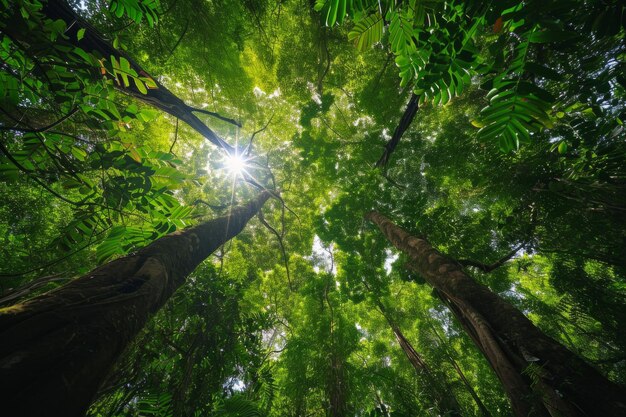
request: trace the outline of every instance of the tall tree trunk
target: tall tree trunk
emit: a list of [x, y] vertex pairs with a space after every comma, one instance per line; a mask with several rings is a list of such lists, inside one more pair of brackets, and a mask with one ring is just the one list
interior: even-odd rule
[[193, 270], [217, 248], [243, 230], [249, 219], [255, 215], [270, 196], [266, 190], [248, 204], [233, 209], [229, 215], [208, 221], [197, 226], [165, 236], [133, 254], [110, 262], [73, 281], [62, 287], [20, 304], [0, 310], [0, 391], [3, 397], [3, 409], [12, 416], [80, 416], [85, 413], [99, 386], [118, 357], [147, 321], [169, 298]]
[[502, 383], [510, 399], [514, 413], [518, 416], [538, 415], [569, 416], [626, 416], [626, 389], [608, 380], [595, 369], [562, 345], [542, 332], [516, 308], [483, 285], [475, 281], [464, 272], [459, 264], [441, 254], [425, 240], [411, 235], [379, 213], [371, 212], [365, 217], [377, 225], [390, 242], [409, 256], [410, 260], [408, 266], [423, 277], [446, 301], [469, 335], [486, 357]]
[[454, 416], [462, 416], [463, 414], [457, 400], [446, 381], [439, 375], [435, 375], [428, 365], [424, 361], [420, 354], [416, 351], [412, 345], [404, 335], [398, 325], [393, 319], [380, 300], [375, 300], [379, 310], [390, 326], [399, 344], [406, 356], [418, 375], [423, 376], [428, 385], [426, 388], [431, 394], [432, 399], [443, 415]]

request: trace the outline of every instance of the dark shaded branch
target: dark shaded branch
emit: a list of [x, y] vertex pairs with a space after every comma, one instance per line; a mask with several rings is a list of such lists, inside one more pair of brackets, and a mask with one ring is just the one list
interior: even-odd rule
[[403, 185], [400, 184], [391, 178], [388, 174], [383, 172], [382, 174], [385, 179], [391, 184], [401, 190], [406, 190], [407, 187]]
[[626, 355], [621, 355], [623, 356], [619, 356], [610, 358], [603, 359], [593, 360], [591, 361], [597, 364], [615, 364], [621, 362], [626, 361]]
[[[331, 64], [331, 59], [328, 47], [327, 35], [326, 28], [323, 26], [321, 40], [323, 44], [323, 50], [320, 52], [325, 53], [326, 63], [325, 70], [318, 75], [318, 91], [320, 95], [323, 93], [323, 81], [329, 71]], [[321, 50], [321, 44], [320, 47]]]
[[242, 124], [238, 121], [234, 120], [234, 119], [223, 116], [218, 113], [209, 111], [204, 109], [195, 108], [195, 107], [188, 106], [188, 109], [192, 112], [196, 112], [204, 114], [209, 115], [218, 119], [234, 125], [238, 127], [242, 127]]
[[389, 53], [385, 62], [382, 69], [376, 78], [376, 80], [373, 85], [372, 89], [374, 90], [378, 89], [379, 86], [382, 78], [386, 71], [390, 62], [391, 62], [394, 57], [393, 53]]
[[516, 255], [519, 250], [523, 248], [526, 244], [526, 241], [516, 247], [510, 252], [502, 258], [495, 262], [491, 264], [486, 264], [479, 262], [471, 260], [463, 259], [457, 261], [460, 265], [465, 266], [469, 266], [474, 267], [486, 273], [491, 272], [504, 264]]
[[99, 236], [111, 229], [108, 227], [97, 233], [92, 233], [89, 240], [86, 244], [75, 250], [61, 257], [40, 266], [22, 272], [9, 274], [0, 273], [0, 278], [14, 278], [26, 275], [30, 273], [42, 270], [51, 266], [53, 266], [65, 260], [94, 244], [99, 242], [99, 240], [94, 240], [94, 238]]
[[201, 199], [197, 199], [190, 205], [194, 205], [203, 204], [210, 208], [211, 209], [216, 211], [220, 211], [230, 207], [233, 205], [238, 205], [235, 201], [233, 204], [213, 205]]
[[95, 206], [104, 208], [108, 210], [112, 210], [121, 214], [131, 215], [139, 218], [145, 221], [149, 221], [146, 218], [139, 214], [129, 212], [113, 207], [93, 202], [87, 201], [97, 193], [95, 191], [90, 194], [79, 201], [73, 201], [63, 196], [55, 191], [36, 176], [38, 173], [27, 168], [22, 165], [13, 157], [5, 146], [0, 141], [0, 153], [2, 153], [22, 172], [51, 194], [63, 201], [76, 207], [91, 206]]
[[413, 93], [410, 99], [398, 125], [396, 128], [392, 137], [385, 146], [385, 150], [380, 158], [376, 163], [375, 166], [385, 168], [391, 155], [395, 150], [402, 136], [411, 124], [419, 108], [418, 101], [419, 97]]

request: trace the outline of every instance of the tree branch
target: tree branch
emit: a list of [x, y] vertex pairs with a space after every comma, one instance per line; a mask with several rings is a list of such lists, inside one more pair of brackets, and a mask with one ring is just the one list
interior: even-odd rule
[[525, 246], [527, 242], [524, 242], [515, 248], [505, 256], [497, 261], [491, 264], [486, 264], [472, 260], [464, 259], [456, 261], [461, 265], [464, 266], [471, 266], [476, 268], [486, 273], [489, 273], [503, 265], [517, 254], [517, 252]]
[[266, 130], [269, 125], [273, 119], [275, 114], [275, 112], [274, 112], [266, 124], [260, 129], [254, 132], [253, 133], [250, 139], [249, 143], [246, 147], [243, 153], [244, 156], [246, 157], [250, 154], [255, 136], [260, 133], [261, 133]]
[[241, 123], [233, 119], [223, 116], [222, 116], [218, 113], [209, 111], [204, 109], [194, 108], [196, 107], [187, 106], [189, 111], [194, 112], [196, 112], [209, 115], [216, 118], [226, 122], [234, 125], [238, 127], [242, 127]]
[[277, 237], [282, 254], [286, 272], [289, 288], [292, 292], [294, 291], [292, 283], [290, 276], [290, 272], [288, 262], [288, 260], [282, 237], [265, 219], [261, 210], [260, 209], [257, 216], [261, 223]]
[[30, 128], [31, 129], [16, 127], [10, 127], [0, 126], [0, 130], [19, 131], [27, 133], [39, 133], [44, 132], [58, 125], [69, 118], [77, 112], [78, 108], [74, 107], [70, 112], [51, 124], [47, 126], [39, 128], [34, 129]]
[[172, 153], [173, 149], [177, 141], [178, 135], [179, 118], [177, 118], [176, 121], [175, 133], [175, 137], [173, 142], [170, 147], [169, 152], [171, 155]]
[[382, 155], [376, 163], [375, 166], [385, 168], [391, 155], [397, 146], [402, 136], [411, 124], [419, 108], [418, 101], [419, 97], [413, 93], [410, 99], [398, 125], [396, 128], [392, 137], [385, 146], [385, 149]]
[[173, 47], [170, 51], [167, 58], [166, 58], [165, 62], [167, 62], [171, 57], [181, 42], [183, 38], [186, 34], [188, 30], [189, 26], [189, 19], [187, 19], [184, 30], [183, 31], [179, 38]]
[[234, 204], [213, 205], [201, 199], [196, 199], [191, 205], [195, 206], [199, 204], [203, 204], [215, 211], [220, 211], [238, 204], [237, 202], [232, 203]]
[[65, 260], [94, 244], [99, 242], [99, 240], [95, 240], [92, 238], [97, 237], [110, 230], [110, 226], [101, 231], [92, 235], [87, 243], [79, 248], [61, 257], [37, 267], [24, 271], [17, 273], [6, 274], [4, 273], [0, 273], [0, 278], [14, 278], [26, 275], [27, 274], [45, 269], [49, 267], [57, 264]]
[[32, 293], [34, 291], [52, 282], [63, 282], [69, 280], [71, 277], [63, 277], [61, 273], [40, 277], [23, 285], [3, 293], [0, 299], [0, 306], [13, 304], [17, 304], [17, 301]]
[[36, 173], [28, 169], [21, 164], [13, 157], [5, 146], [0, 142], [0, 150], [18, 169], [26, 174], [30, 178], [46, 190], [56, 197], [69, 204], [81, 207], [83, 203], [70, 200], [61, 195], [49, 187], [41, 180], [35, 175]]

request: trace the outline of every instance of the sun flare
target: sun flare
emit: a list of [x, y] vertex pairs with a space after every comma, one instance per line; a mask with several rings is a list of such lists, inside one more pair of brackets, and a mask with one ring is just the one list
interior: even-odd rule
[[246, 165], [246, 161], [241, 155], [237, 154], [228, 155], [225, 160], [225, 167], [231, 174], [236, 175], [241, 175], [245, 171]]

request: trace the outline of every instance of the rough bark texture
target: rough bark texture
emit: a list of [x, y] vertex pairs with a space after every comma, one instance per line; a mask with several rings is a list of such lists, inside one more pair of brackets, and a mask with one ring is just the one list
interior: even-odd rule
[[[43, 11], [48, 18], [55, 20], [61, 19], [67, 23], [67, 29], [65, 33], [67, 42], [86, 51], [103, 57], [108, 61], [112, 55], [117, 58], [123, 57], [128, 60], [132, 69], [142, 76], [150, 76], [147, 72], [129, 56], [116, 48], [102, 37], [95, 28], [85, 21], [63, 0], [48, 0]], [[216, 145], [231, 153], [234, 149], [197, 117], [193, 114], [195, 110], [157, 81], [155, 77], [151, 77], [156, 83], [158, 88], [148, 90], [147, 95], [140, 92], [132, 81], [128, 87], [118, 86], [121, 91], [147, 103], [178, 118], [183, 121], [207, 139]], [[6, 29], [15, 38], [29, 44], [28, 29], [9, 24]], [[83, 38], [79, 41], [77, 34], [80, 29], [85, 29]], [[234, 123], [232, 120], [213, 114], [216, 117]], [[21, 20], [16, 19], [15, 23]]]
[[84, 414], [99, 386], [118, 357], [147, 321], [165, 302], [199, 264], [221, 245], [239, 233], [271, 195], [265, 191], [245, 206], [234, 208], [229, 215], [166, 236], [133, 254], [110, 262], [60, 288], [23, 303], [0, 310], [0, 391], [3, 397], [3, 411], [12, 416], [80, 416]]
[[442, 297], [449, 305], [465, 329], [486, 357], [502, 382], [509, 397], [515, 414], [521, 416], [549, 414], [555, 416], [626, 416], [626, 389], [608, 380], [595, 369], [562, 345], [542, 332], [516, 308], [483, 285], [475, 281], [464, 272], [459, 264], [441, 254], [425, 240], [411, 235], [379, 213], [373, 211], [365, 217], [375, 223], [391, 243], [410, 257], [409, 267], [421, 275]]

